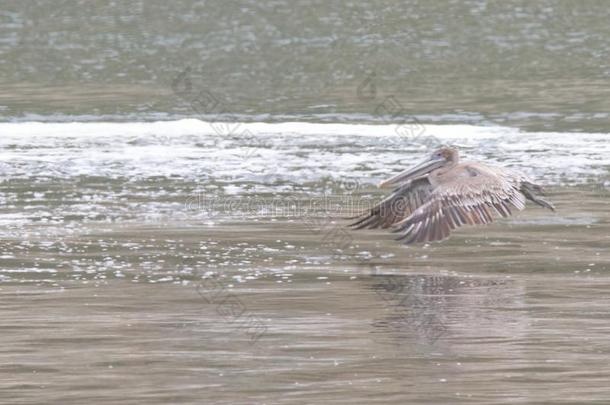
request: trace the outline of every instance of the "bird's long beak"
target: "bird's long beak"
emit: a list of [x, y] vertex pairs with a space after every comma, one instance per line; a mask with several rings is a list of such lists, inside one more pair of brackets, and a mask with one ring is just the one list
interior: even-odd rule
[[428, 159], [420, 163], [414, 167], [406, 170], [382, 182], [377, 186], [381, 188], [389, 186], [393, 186], [397, 184], [406, 182], [407, 181], [429, 173], [437, 168], [441, 167], [447, 160], [441, 158], [439, 159]]

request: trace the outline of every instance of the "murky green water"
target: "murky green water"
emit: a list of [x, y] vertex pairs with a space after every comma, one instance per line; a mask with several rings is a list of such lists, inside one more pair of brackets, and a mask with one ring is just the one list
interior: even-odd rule
[[[480, 404], [605, 403], [609, 402], [610, 260], [609, 25], [610, 10], [605, 1], [483, 2], [479, 1], [337, 2], [184, 1], [168, 3], [157, 1], [106, 1], [3, 2], [0, 14], [0, 283], [0, 403], [193, 403], [279, 404], [298, 403], [476, 403]], [[444, 243], [404, 248], [383, 231], [349, 232], [341, 218], [383, 196], [373, 184], [417, 160], [439, 143], [457, 144], [464, 156], [523, 171], [547, 186], [557, 213], [531, 207], [516, 216], [484, 228], [462, 229]]]
[[175, 75], [190, 66], [200, 86], [219, 96], [225, 104], [221, 112], [205, 108], [201, 115], [238, 114], [249, 120], [370, 120], [378, 103], [356, 97], [355, 90], [370, 74], [375, 74], [377, 93], [396, 95], [408, 113], [437, 122], [493, 123], [538, 130], [571, 130], [606, 131], [609, 111], [610, 10], [603, 0], [522, 2], [430, 1], [309, 2], [296, 4], [285, 1], [184, 1], [172, 2], [135, 0], [123, 2], [61, 0], [51, 3], [40, 1], [6, 1], [3, 5], [0, 38], [1, 76], [0, 113], [4, 119], [56, 115], [108, 116], [112, 119], [163, 118], [169, 115], [195, 116], [190, 105], [171, 93], [170, 84]]

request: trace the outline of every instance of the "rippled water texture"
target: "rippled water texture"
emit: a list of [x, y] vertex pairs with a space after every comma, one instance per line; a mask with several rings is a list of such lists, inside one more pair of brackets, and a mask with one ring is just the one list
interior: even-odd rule
[[[569, 1], [563, 0], [485, 2], [476, 0], [446, 1], [404, 1], [330, 2], [319, 0], [301, 3], [286, 1], [191, 1], [134, 0], [122, 2], [66, 0], [49, 1], [6, 1], [1, 10], [0, 41], [1, 74], [0, 117], [7, 119], [66, 119], [65, 114], [98, 121], [100, 116], [115, 120], [164, 119], [170, 116], [192, 116], [240, 115], [240, 120], [370, 121], [377, 118], [376, 108], [383, 96], [396, 95], [407, 113], [428, 122], [492, 123], [536, 130], [607, 132], [609, 101], [610, 9], [604, 0]], [[191, 105], [178, 97], [169, 89], [174, 76], [191, 67], [194, 87], [207, 90], [223, 101], [223, 109], [205, 108], [194, 114]], [[378, 99], [357, 96], [356, 89], [373, 74]]]
[[[610, 377], [607, 362], [609, 238], [606, 134], [529, 133], [503, 127], [425, 125], [425, 134], [413, 140], [396, 135], [396, 125], [302, 124], [233, 124], [248, 130], [249, 137], [220, 137], [209, 122], [185, 120], [154, 123], [0, 123], [3, 182], [0, 215], [0, 314], [4, 401], [79, 403], [85, 398], [102, 402], [273, 403], [362, 401], [384, 403], [520, 403], [544, 402], [551, 399], [604, 401], [609, 394], [602, 381]], [[384, 231], [347, 232], [341, 218], [381, 197], [373, 184], [393, 171], [415, 162], [438, 142], [459, 144], [464, 155], [523, 170], [547, 186], [558, 213], [533, 208], [490, 227], [461, 230], [445, 243], [405, 248]]]
[[[425, 1], [311, 2], [121, 1], [5, 1], [0, 10], [0, 389], [0, 403], [257, 404], [319, 403], [478, 404], [608, 403], [610, 399], [610, 265], [609, 14], [605, 1]], [[480, 160], [523, 171], [545, 186], [557, 212], [533, 207], [486, 227], [460, 229], [444, 243], [404, 247], [386, 231], [347, 231], [345, 218], [382, 197], [377, 182], [418, 161], [440, 144], [457, 145], [464, 159]]]

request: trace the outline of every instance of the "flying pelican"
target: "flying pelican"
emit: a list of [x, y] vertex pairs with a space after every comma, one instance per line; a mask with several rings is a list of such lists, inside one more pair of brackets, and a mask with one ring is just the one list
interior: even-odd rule
[[535, 194], [543, 192], [542, 187], [534, 183], [525, 175], [512, 170], [490, 166], [477, 162], [466, 162], [460, 163], [458, 149], [451, 147], [442, 147], [431, 154], [429, 158], [412, 168], [404, 171], [379, 184], [379, 187], [399, 185], [391, 194], [371, 209], [353, 218], [358, 220], [350, 225], [355, 229], [370, 228], [393, 228], [393, 232], [401, 232], [400, 237], [396, 240], [403, 240], [405, 244], [439, 241], [447, 238], [452, 230], [463, 225], [487, 224], [493, 221], [493, 212], [505, 218], [511, 215], [513, 209], [524, 210], [526, 198], [543, 207], [555, 210], [554, 205]]

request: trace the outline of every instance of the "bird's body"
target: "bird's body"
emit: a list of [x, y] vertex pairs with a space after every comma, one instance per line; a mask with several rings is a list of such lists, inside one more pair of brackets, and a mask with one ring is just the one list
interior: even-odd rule
[[438, 150], [427, 160], [415, 167], [397, 175], [380, 185], [400, 185], [391, 194], [370, 210], [359, 216], [357, 221], [352, 224], [355, 229], [384, 227], [393, 227], [394, 232], [401, 232], [399, 239], [407, 244], [442, 240], [448, 237], [451, 231], [459, 226], [485, 224], [492, 222], [495, 214], [505, 217], [511, 215], [513, 210], [522, 210], [525, 206], [525, 200], [528, 199], [544, 207], [554, 210], [553, 205], [535, 194], [542, 192], [542, 188], [534, 183], [525, 175], [513, 170], [491, 166], [478, 162], [460, 162], [457, 149], [444, 147]]

